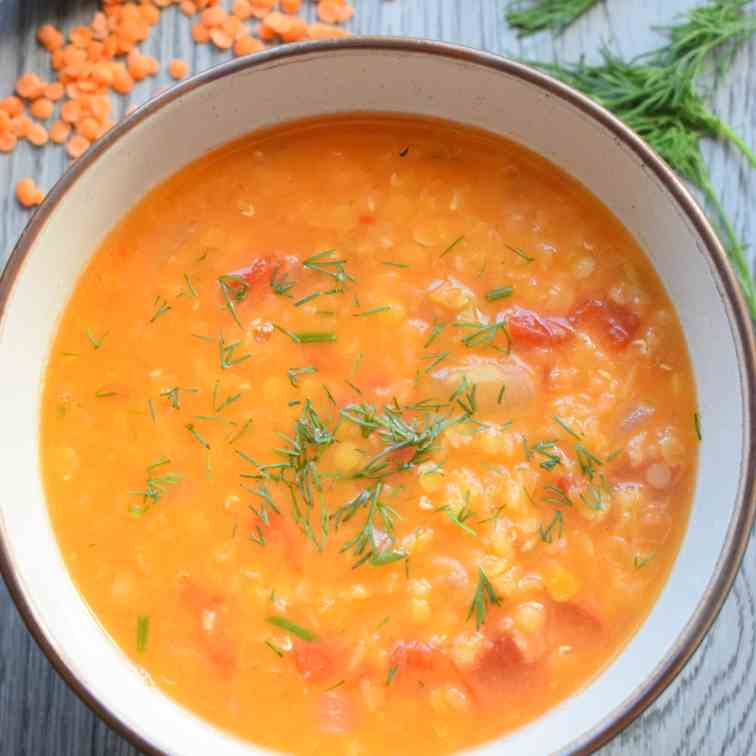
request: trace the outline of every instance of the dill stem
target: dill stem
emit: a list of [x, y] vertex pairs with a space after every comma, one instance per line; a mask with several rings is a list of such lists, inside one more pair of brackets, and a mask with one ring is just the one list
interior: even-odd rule
[[717, 119], [718, 123], [717, 128], [722, 136], [734, 144], [747, 159], [755, 169], [756, 167], [756, 154], [744, 141], [740, 136], [725, 123]]
[[726, 237], [725, 249], [731, 261], [739, 274], [742, 291], [752, 313], [756, 312], [756, 283], [750, 271], [743, 246], [739, 241], [734, 228], [708, 178], [704, 178], [701, 182], [701, 188], [708, 203], [715, 210], [718, 220], [716, 224]]

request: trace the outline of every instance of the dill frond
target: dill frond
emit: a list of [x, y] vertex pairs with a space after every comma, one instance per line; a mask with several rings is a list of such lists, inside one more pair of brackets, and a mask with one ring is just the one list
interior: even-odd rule
[[517, 0], [509, 5], [506, 15], [507, 24], [518, 30], [518, 36], [523, 37], [548, 29], [557, 34], [561, 33], [578, 18], [600, 2], [602, 0]]

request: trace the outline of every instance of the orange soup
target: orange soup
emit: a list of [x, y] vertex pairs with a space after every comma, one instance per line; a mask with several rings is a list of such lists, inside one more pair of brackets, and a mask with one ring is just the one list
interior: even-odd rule
[[619, 652], [649, 612], [671, 567], [687, 522], [697, 459], [695, 386], [679, 321], [648, 260], [616, 218], [591, 193], [543, 159], [503, 139], [440, 122], [376, 116], [348, 116], [295, 124], [251, 136], [200, 159], [149, 193], [106, 239], [83, 274], [59, 325], [44, 386], [41, 460], [53, 524], [73, 580], [107, 632], [156, 686], [215, 725], [282, 752], [348, 755], [449, 753], [501, 735], [536, 717], [585, 684]]

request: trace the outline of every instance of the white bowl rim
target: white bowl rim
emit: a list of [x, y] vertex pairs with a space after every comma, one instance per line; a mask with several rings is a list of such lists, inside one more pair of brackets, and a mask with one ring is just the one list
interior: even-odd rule
[[[756, 342], [748, 309], [724, 249], [700, 207], [671, 169], [643, 140], [607, 110], [569, 86], [525, 64], [484, 51], [444, 42], [406, 37], [362, 36], [350, 38], [288, 44], [216, 65], [154, 97], [112, 128], [65, 171], [33, 214], [15, 246], [0, 277], [0, 328], [17, 275], [44, 225], [67, 192], [86, 171], [129, 131], [179, 97], [222, 78], [274, 62], [322, 53], [361, 50], [409, 52], [459, 60], [516, 77], [572, 105], [604, 127], [633, 152], [664, 185], [699, 234], [724, 297], [727, 313], [742, 360], [740, 370], [747, 390], [743, 392], [745, 426], [743, 458], [737, 496], [727, 536], [711, 578], [697, 606], [670, 650], [644, 684], [631, 691], [619, 707], [559, 751], [563, 754], [590, 754], [625, 728], [654, 701], [676, 677], [702, 641], [720, 611], [736, 577], [749, 540], [756, 513]], [[11, 596], [32, 637], [72, 690], [102, 719], [143, 753], [165, 756], [163, 752], [111, 712], [65, 664], [54, 643], [35, 618], [32, 599], [19, 583], [0, 521], [0, 571]]]

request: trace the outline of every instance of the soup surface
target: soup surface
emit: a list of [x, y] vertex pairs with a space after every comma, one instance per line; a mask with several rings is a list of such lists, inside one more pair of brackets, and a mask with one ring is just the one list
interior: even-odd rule
[[223, 728], [276, 750], [306, 754], [441, 754], [472, 746], [525, 723], [582, 686], [616, 655], [646, 616], [668, 573], [686, 525], [696, 466], [695, 388], [679, 322], [650, 264], [626, 231], [596, 198], [545, 160], [504, 140], [437, 121], [357, 116], [299, 123], [249, 137], [201, 159], [149, 193], [104, 241], [77, 285], [53, 344], [43, 399], [42, 463], [52, 519], [67, 564], [84, 598], [117, 644], [169, 695]]

